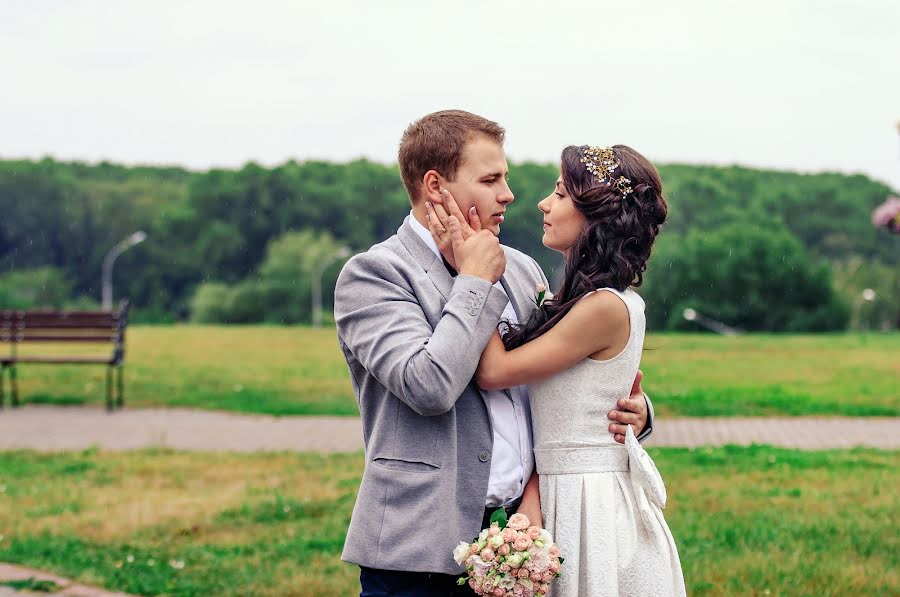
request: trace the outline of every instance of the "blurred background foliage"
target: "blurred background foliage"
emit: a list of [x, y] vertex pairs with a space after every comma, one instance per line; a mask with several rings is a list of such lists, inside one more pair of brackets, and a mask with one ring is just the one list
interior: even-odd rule
[[[134, 319], [144, 322], [309, 323], [311, 278], [321, 266], [326, 310], [342, 261], [324, 265], [343, 246], [357, 253], [393, 234], [410, 208], [396, 167], [363, 160], [342, 164], [292, 161], [268, 169], [251, 162], [239, 169], [196, 172], [174, 167], [129, 167], [108, 163], [67, 163], [46, 159], [0, 161], [0, 308], [97, 307], [102, 258], [113, 245], [136, 230], [146, 230], [148, 241], [120, 256], [115, 269], [115, 295], [131, 299]], [[812, 331], [897, 328], [900, 309], [900, 236], [872, 226], [870, 212], [892, 192], [887, 186], [861, 175], [803, 174], [736, 167], [665, 165], [660, 167], [671, 215], [658, 241], [641, 292], [648, 304], [648, 324], [655, 330], [695, 329], [680, 315], [687, 306], [728, 325], [750, 331]], [[559, 273], [559, 256], [541, 246], [541, 219], [535, 205], [550, 192], [558, 172], [555, 164], [512, 163], [509, 182], [517, 197], [504, 224], [502, 241], [535, 257], [552, 279]]]

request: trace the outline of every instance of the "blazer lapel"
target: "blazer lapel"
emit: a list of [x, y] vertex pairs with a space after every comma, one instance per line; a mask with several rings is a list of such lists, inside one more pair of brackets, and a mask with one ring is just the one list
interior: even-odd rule
[[434, 253], [416, 233], [412, 228], [409, 222], [411, 216], [407, 216], [397, 233], [400, 240], [415, 260], [426, 272], [446, 302], [449, 298], [453, 284], [453, 279], [445, 267], [441, 258]]
[[525, 322], [523, 318], [528, 311], [525, 310], [525, 305], [520, 304], [520, 293], [514, 291], [511, 282], [505, 273], [500, 280], [501, 284], [509, 299], [519, 323], [524, 324]]
[[[445, 301], [449, 299], [453, 284], [453, 280], [443, 263], [443, 260], [432, 251], [415, 232], [408, 221], [411, 216], [407, 216], [397, 233], [401, 242], [409, 252], [416, 263], [422, 266], [437, 289], [443, 297]], [[493, 429], [493, 422], [490, 407], [488, 403], [487, 392], [478, 387], [473, 381], [472, 385], [476, 388], [482, 399], [491, 429]], [[501, 278], [502, 285], [510, 299], [517, 316], [521, 317], [521, 308], [516, 302], [515, 293], [510, 292], [510, 287], [505, 279]], [[509, 390], [503, 391], [509, 396]]]

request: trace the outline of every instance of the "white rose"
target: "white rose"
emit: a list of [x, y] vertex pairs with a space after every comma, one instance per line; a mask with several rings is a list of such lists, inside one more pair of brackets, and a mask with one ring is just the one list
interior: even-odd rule
[[499, 581], [498, 586], [504, 590], [509, 591], [513, 589], [516, 583], [516, 579], [510, 576], [506, 575]]
[[550, 563], [550, 558], [549, 554], [543, 551], [539, 551], [533, 555], [531, 562], [533, 569], [538, 571], [543, 572], [549, 569]]
[[463, 565], [468, 557], [470, 549], [470, 544], [464, 542], [460, 542], [458, 546], [453, 550], [453, 557], [458, 565]]
[[489, 544], [496, 548], [500, 547], [504, 543], [502, 535], [496, 535], [492, 537], [491, 537], [489, 541]]
[[485, 530], [482, 530], [478, 537], [478, 541], [479, 543], [483, 542], [487, 540], [489, 534], [489, 530], [487, 529], [483, 529]]
[[521, 566], [523, 562], [523, 556], [517, 553], [513, 553], [507, 557], [505, 562], [513, 568], [517, 568]]

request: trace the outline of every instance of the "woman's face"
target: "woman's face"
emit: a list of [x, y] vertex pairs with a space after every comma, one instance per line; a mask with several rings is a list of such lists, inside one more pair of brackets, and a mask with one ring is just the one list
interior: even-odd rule
[[575, 243], [585, 226], [586, 220], [584, 216], [576, 207], [563, 182], [561, 175], [556, 182], [554, 191], [539, 203], [538, 207], [544, 213], [543, 222], [544, 233], [542, 241], [546, 247], [567, 255], [569, 250]]

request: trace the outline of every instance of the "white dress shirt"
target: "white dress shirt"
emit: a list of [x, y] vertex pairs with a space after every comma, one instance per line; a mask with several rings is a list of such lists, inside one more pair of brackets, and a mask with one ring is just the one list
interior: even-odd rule
[[[518, 386], [505, 391], [481, 391], [489, 407], [493, 432], [493, 443], [488, 491], [486, 498], [486, 506], [491, 507], [510, 504], [521, 496], [534, 465], [530, 415], [526, 386]], [[410, 212], [410, 222], [413, 229], [437, 256], [441, 258], [441, 253], [429, 230], [425, 227]], [[511, 302], [508, 302], [501, 317], [511, 323], [518, 323], [518, 319]], [[499, 280], [494, 286], [505, 293]]]

